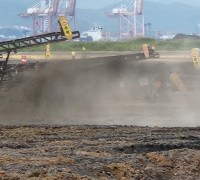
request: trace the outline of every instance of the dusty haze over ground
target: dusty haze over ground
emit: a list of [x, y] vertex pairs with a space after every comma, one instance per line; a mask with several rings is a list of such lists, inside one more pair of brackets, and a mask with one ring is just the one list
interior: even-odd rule
[[[119, 124], [124, 125], [163, 126], [200, 126], [198, 119], [199, 113], [199, 103], [198, 90], [200, 85], [198, 84], [199, 73], [194, 70], [192, 63], [165, 63], [159, 62], [155, 63], [140, 61], [142, 62], [123, 61], [93, 62], [81, 61], [62, 61], [49, 63], [43, 68], [37, 68], [32, 72], [25, 72], [25, 77], [23, 83], [18, 87], [10, 92], [7, 96], [1, 97], [3, 102], [1, 110], [1, 124], [72, 124], [113, 125]], [[170, 82], [169, 75], [174, 72], [177, 73], [180, 77], [185, 85], [184, 91], [180, 92], [175, 89], [174, 85]], [[154, 83], [158, 80], [164, 84], [165, 88], [156, 98], [152, 95], [155, 91]]]

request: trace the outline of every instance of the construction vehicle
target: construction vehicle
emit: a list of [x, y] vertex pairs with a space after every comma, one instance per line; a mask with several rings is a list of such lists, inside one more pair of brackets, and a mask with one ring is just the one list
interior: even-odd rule
[[151, 48], [148, 44], [143, 44], [142, 47], [145, 58], [159, 58], [160, 57], [159, 53], [155, 51], [155, 48], [153, 44]]
[[75, 39], [80, 37], [80, 35], [79, 31], [74, 31], [73, 33], [70, 29], [69, 24], [65, 16], [61, 16], [58, 21], [60, 28], [60, 32], [55, 32], [28, 37], [19, 39], [2, 42], [0, 42], [0, 58], [3, 58], [3, 53], [7, 53], [6, 59], [4, 61], [0, 61], [0, 73], [1, 77], [0, 78], [1, 84], [5, 75], [10, 73], [13, 70], [14, 66], [10, 65], [8, 67], [8, 62], [11, 51], [12, 52], [16, 53], [19, 49], [38, 46], [45, 44], [53, 43], [58, 42]]

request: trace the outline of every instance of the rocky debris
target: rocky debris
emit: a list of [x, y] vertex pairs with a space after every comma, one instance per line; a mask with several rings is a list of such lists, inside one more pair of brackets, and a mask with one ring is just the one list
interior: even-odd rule
[[[57, 126], [0, 126], [0, 179], [52, 179], [87, 180], [119, 180], [139, 179], [148, 180], [172, 179], [174, 180], [185, 179], [198, 180], [200, 177], [200, 133], [199, 128], [169, 128], [125, 126]], [[170, 148], [162, 148], [168, 146], [171, 144]], [[180, 146], [181, 143], [185, 146]]]

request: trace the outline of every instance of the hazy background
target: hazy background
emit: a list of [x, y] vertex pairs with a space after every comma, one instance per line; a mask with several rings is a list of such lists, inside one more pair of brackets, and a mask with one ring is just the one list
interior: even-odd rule
[[[165, 31], [173, 33], [172, 34], [180, 33], [193, 34], [193, 33], [200, 34], [200, 1], [194, 0], [186, 1], [188, 0], [168, 0], [164, 1], [154, 0], [145, 0], [144, 5], [145, 23], [151, 23], [152, 25], [151, 36], [154, 37], [157, 31]], [[112, 9], [118, 7], [123, 0], [103, 0], [99, 1], [91, 0], [77, 0], [77, 7], [76, 11], [77, 23], [77, 29], [81, 32], [88, 30], [94, 25], [98, 25], [102, 27], [104, 31], [109, 31], [116, 36], [118, 30], [117, 25], [117, 18], [110, 18], [105, 15], [105, 12], [112, 12]], [[0, 27], [6, 27], [10, 28], [14, 26], [23, 26], [31, 28], [32, 26], [32, 18], [23, 18], [18, 15], [21, 13], [25, 13], [27, 9], [39, 2], [39, 0], [1, 0], [0, 13]], [[20, 35], [10, 29], [0, 29], [0, 35], [3, 34], [10, 35], [14, 34], [19, 37]]]
[[[123, 0], [103, 0], [99, 1], [91, 0], [79, 0], [81, 1], [77, 1], [77, 7], [79, 8], [90, 9], [88, 8], [95, 9], [96, 9], [104, 7], [115, 4], [123, 2]], [[163, 1], [159, 0], [149, 0], [147, 1], [145, 0], [145, 4], [147, 2], [153, 2], [166, 4], [178, 2], [188, 4], [194, 6], [200, 6], [200, 1], [196, 0], [164, 0], [166, 1], [162, 0]]]

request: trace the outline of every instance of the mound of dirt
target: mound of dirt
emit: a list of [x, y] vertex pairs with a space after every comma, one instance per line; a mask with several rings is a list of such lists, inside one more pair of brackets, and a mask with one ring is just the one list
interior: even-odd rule
[[173, 39], [200, 39], [200, 36], [196, 35], [188, 35], [180, 33], [178, 33], [178, 35], [177, 33]]

